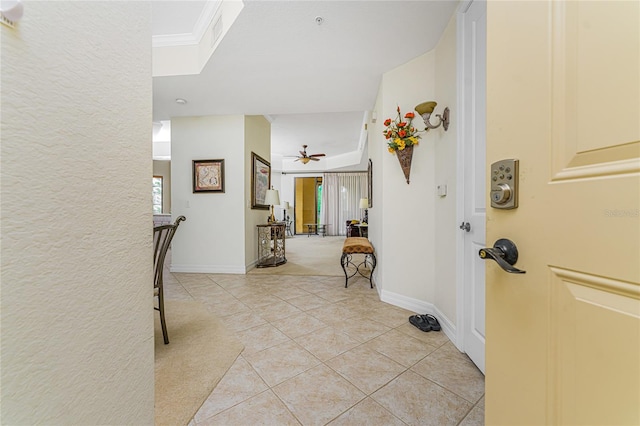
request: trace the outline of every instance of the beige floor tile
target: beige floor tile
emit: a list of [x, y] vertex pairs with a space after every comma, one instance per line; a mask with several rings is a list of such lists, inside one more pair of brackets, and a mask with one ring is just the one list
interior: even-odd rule
[[368, 395], [374, 392], [392, 380], [407, 369], [406, 367], [373, 350], [363, 346], [359, 346], [326, 362], [327, 365], [336, 371], [366, 394]]
[[437, 348], [417, 339], [400, 332], [394, 329], [387, 332], [366, 343], [366, 346], [371, 348], [384, 355], [407, 367], [412, 366], [432, 352]]
[[315, 332], [298, 337], [293, 339], [319, 359], [325, 361], [343, 353], [359, 345], [359, 341], [343, 333], [338, 332], [331, 327], [326, 327]]
[[300, 422], [305, 425], [323, 425], [335, 418], [364, 398], [364, 394], [334, 371], [324, 365], [320, 365], [280, 384], [272, 389], [287, 406]]
[[403, 426], [406, 424], [403, 422], [370, 398], [367, 398], [328, 424], [328, 425], [333, 426], [375, 425], [398, 426]]
[[298, 288], [291, 284], [287, 284], [288, 288], [283, 286], [283, 287], [278, 286], [278, 287], [272, 289], [272, 288], [267, 289], [268, 293], [272, 295], [286, 301], [295, 298], [310, 295], [308, 291]]
[[462, 421], [458, 426], [484, 426], [485, 422], [484, 421], [485, 414], [484, 407], [476, 405], [470, 412]]
[[194, 419], [198, 424], [215, 415], [262, 392], [268, 388], [264, 382], [244, 358], [240, 356], [217, 385], [194, 417]]
[[267, 390], [225, 411], [198, 424], [205, 425], [237, 426], [260, 425], [270, 426], [275, 425], [289, 426], [288, 425], [296, 426], [300, 424], [283, 403], [274, 394], [271, 390]]
[[408, 322], [408, 318], [413, 314], [413, 312], [386, 304], [383, 306], [367, 314], [366, 317], [370, 319], [381, 323], [389, 327], [394, 328], [402, 325]]
[[312, 294], [307, 294], [307, 295], [299, 297], [288, 299], [287, 302], [295, 306], [303, 311], [307, 311], [313, 309], [321, 307], [329, 303], [327, 300]]
[[217, 386], [191, 422], [192, 426], [222, 424], [231, 426], [252, 424], [281, 425], [347, 424], [352, 425], [451, 424], [482, 425], [484, 414], [484, 382], [478, 378], [479, 373], [465, 355], [459, 353], [443, 332], [422, 332], [408, 323], [408, 317], [414, 313], [379, 301], [378, 290], [369, 288], [369, 281], [361, 277], [350, 278], [348, 288], [344, 288], [344, 276], [318, 277], [281, 275], [189, 274], [166, 274], [167, 299], [191, 298], [200, 301], [219, 317], [245, 346], [245, 350]]
[[409, 425], [436, 426], [456, 425], [464, 418], [471, 408], [471, 404], [462, 398], [413, 372], [407, 371], [371, 396], [377, 402], [397, 417]]
[[211, 312], [222, 318], [230, 316], [234, 316], [239, 314], [250, 313], [252, 312], [250, 308], [244, 304], [239, 301], [234, 299], [235, 300], [230, 300], [226, 303], [211, 303], [211, 300], [203, 302]]
[[268, 385], [272, 387], [305, 371], [320, 364], [320, 360], [304, 349], [294, 341], [289, 341], [256, 353], [245, 355], [245, 358]]
[[279, 320], [302, 312], [300, 309], [287, 302], [277, 299], [278, 301], [274, 303], [267, 305], [255, 307], [253, 311], [255, 314], [270, 322]]
[[327, 323], [330, 321], [337, 321], [339, 322], [358, 315], [349, 309], [341, 306], [337, 306], [334, 304], [330, 304], [317, 308], [307, 311], [307, 313], [315, 317], [321, 321]]
[[464, 398], [468, 401], [475, 404], [484, 394], [484, 376], [467, 356], [468, 355], [459, 352], [452, 343], [447, 343], [429, 355], [412, 367], [413, 371], [428, 379], [437, 383], [449, 390]]
[[363, 343], [368, 341], [390, 330], [390, 328], [379, 323], [366, 320], [358, 316], [344, 320], [338, 324], [334, 324], [333, 327], [338, 331], [342, 332]]
[[316, 318], [305, 313], [299, 313], [270, 323], [292, 339], [307, 334], [312, 333], [322, 328], [328, 326]]
[[276, 328], [269, 324], [264, 324], [256, 327], [239, 332], [236, 336], [245, 346], [243, 353], [245, 355], [263, 350], [289, 340], [291, 340]]
[[318, 296], [332, 303], [337, 302], [348, 299], [351, 296], [344, 291], [344, 289], [338, 288], [333, 288], [331, 289], [325, 290], [315, 293]]
[[434, 331], [424, 332], [409, 323], [407, 317], [406, 323], [396, 328], [396, 330], [436, 347], [439, 347], [446, 343], [450, 341], [444, 332], [440, 331]]
[[238, 332], [250, 329], [260, 325], [266, 324], [268, 322], [256, 314], [249, 310], [250, 311], [243, 312], [222, 317], [221, 318], [230, 331], [234, 332]]

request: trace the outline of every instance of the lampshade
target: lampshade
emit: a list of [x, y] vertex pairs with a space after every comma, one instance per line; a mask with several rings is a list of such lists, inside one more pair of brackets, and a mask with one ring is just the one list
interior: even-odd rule
[[270, 189], [266, 191], [265, 202], [265, 204], [273, 206], [281, 204], [280, 203], [279, 194], [278, 190]]
[[425, 102], [420, 104], [415, 107], [415, 111], [419, 113], [418, 114], [422, 115], [426, 113], [431, 114], [434, 110], [437, 105], [437, 103], [433, 101], [429, 101], [431, 102]]
[[282, 208], [285, 210], [288, 210], [290, 208], [289, 203], [288, 201], [284, 201], [282, 204]]
[[363, 209], [367, 209], [368, 207], [368, 199], [366, 198], [361, 198], [360, 200], [359, 207]]

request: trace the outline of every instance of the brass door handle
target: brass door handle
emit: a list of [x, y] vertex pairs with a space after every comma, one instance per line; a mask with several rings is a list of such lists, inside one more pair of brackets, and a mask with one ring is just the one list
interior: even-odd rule
[[502, 269], [509, 273], [523, 274], [527, 272], [511, 266], [517, 262], [518, 256], [517, 246], [511, 241], [507, 239], [498, 239], [492, 248], [483, 248], [479, 250], [479, 256], [483, 259], [494, 259]]

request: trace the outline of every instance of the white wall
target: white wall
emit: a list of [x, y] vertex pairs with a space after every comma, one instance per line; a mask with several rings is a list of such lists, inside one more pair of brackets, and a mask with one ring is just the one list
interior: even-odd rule
[[152, 292], [151, 127], [151, 11], [149, 2], [26, 2], [25, 14], [16, 31], [2, 25], [1, 124], [1, 150], [2, 226], [1, 230], [2, 424], [152, 424], [154, 420], [154, 356]]
[[[179, 117], [172, 119], [172, 218], [184, 215], [187, 219], [180, 227], [172, 244], [172, 271], [179, 272], [228, 273], [244, 273], [256, 264], [257, 258], [257, 233], [255, 225], [266, 222], [267, 210], [251, 210], [251, 151], [268, 160], [270, 149], [270, 124], [263, 116], [227, 116]], [[192, 160], [225, 159], [225, 193], [192, 193]]]
[[[369, 211], [369, 238], [375, 246], [379, 264], [374, 278], [383, 301], [420, 312], [437, 313], [450, 337], [455, 339], [456, 313], [456, 241], [457, 235], [456, 202], [456, 95], [456, 28], [454, 15], [435, 49], [385, 74], [381, 84], [374, 109], [377, 113], [377, 123], [369, 123], [369, 154], [373, 162], [373, 206]], [[432, 100], [439, 102], [434, 114], [441, 114], [446, 105], [451, 109], [451, 125], [446, 133], [442, 127], [423, 134], [418, 147], [414, 148], [414, 152], [409, 185], [407, 185], [396, 156], [387, 152], [386, 139], [382, 135], [385, 118], [395, 118], [396, 106], [400, 106], [403, 115], [422, 102]], [[437, 196], [437, 185], [447, 185], [446, 197]], [[424, 128], [423, 120], [418, 116], [414, 121], [416, 128]]]
[[447, 185], [447, 195], [443, 197], [435, 196], [435, 243], [437, 247], [435, 254], [435, 262], [437, 266], [435, 273], [435, 281], [436, 285], [434, 302], [441, 316], [444, 315], [454, 326], [456, 322], [456, 242], [460, 232], [456, 215], [457, 183], [457, 171], [456, 167], [457, 151], [457, 120], [458, 114], [457, 95], [456, 28], [456, 15], [454, 14], [440, 40], [435, 50], [436, 58], [435, 81], [435, 99], [439, 102], [435, 112], [441, 114], [445, 106], [450, 107], [450, 125], [447, 133], [438, 129], [431, 134], [435, 145], [436, 185]]
[[[374, 188], [381, 187], [381, 193], [376, 195], [370, 215], [374, 220], [370, 228], [380, 228], [381, 234], [376, 229], [371, 237], [375, 247], [384, 247], [379, 257], [380, 273], [376, 276], [383, 299], [394, 303], [395, 295], [418, 301], [433, 301], [435, 293], [435, 240], [434, 235], [435, 141], [432, 133], [423, 134], [419, 145], [414, 150], [409, 184], [407, 184], [396, 155], [388, 153], [386, 140], [382, 134], [384, 119], [389, 118], [395, 119], [399, 105], [403, 116], [421, 102], [435, 99], [434, 77], [435, 73], [435, 53], [431, 51], [383, 75], [379, 98], [376, 105], [378, 116], [374, 131], [370, 132], [369, 149], [378, 160], [374, 164]], [[421, 118], [417, 117], [414, 124], [421, 129]]]
[[[245, 211], [243, 207], [245, 196], [245, 177], [244, 116], [240, 115], [227, 116], [177, 117], [172, 118], [172, 159], [171, 164], [172, 186], [172, 219], [184, 214], [186, 221], [181, 224], [172, 243], [172, 259], [171, 270], [177, 272], [227, 273], [245, 273]], [[192, 193], [192, 160], [224, 159], [224, 193], [213, 192]]]

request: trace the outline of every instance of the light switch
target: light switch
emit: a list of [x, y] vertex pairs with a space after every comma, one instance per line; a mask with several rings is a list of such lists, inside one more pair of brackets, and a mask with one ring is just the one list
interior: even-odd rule
[[447, 184], [437, 185], [437, 195], [441, 197], [445, 197], [447, 194]]

